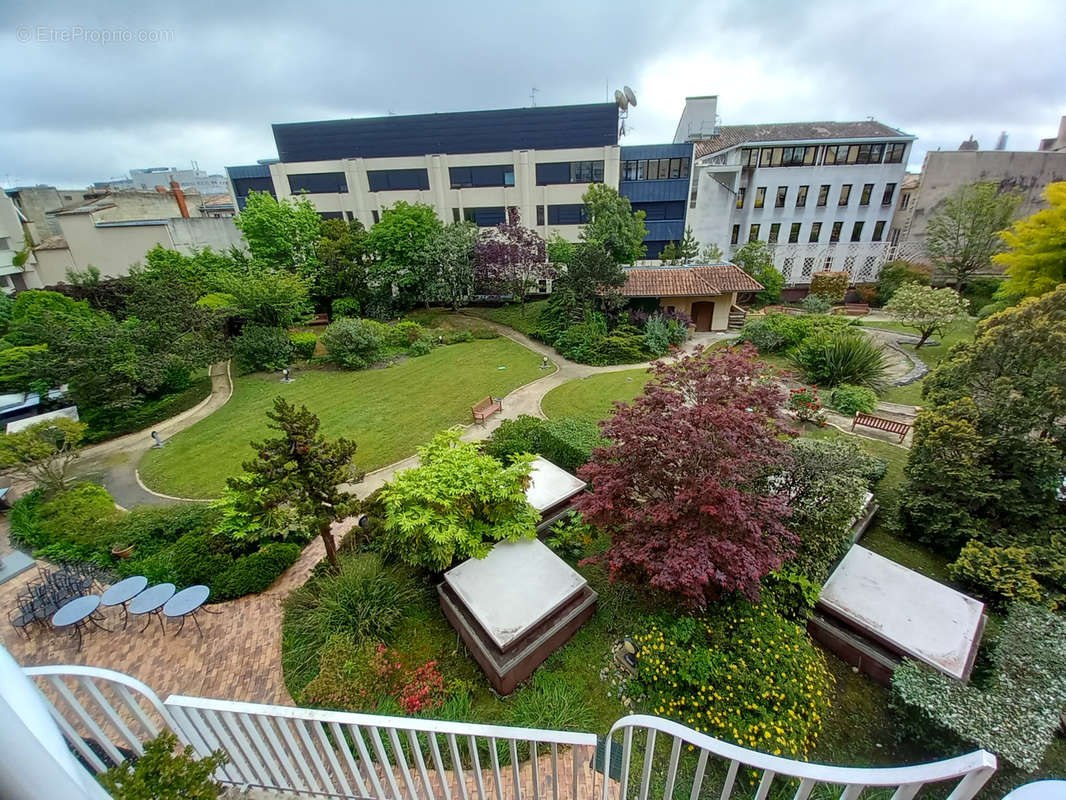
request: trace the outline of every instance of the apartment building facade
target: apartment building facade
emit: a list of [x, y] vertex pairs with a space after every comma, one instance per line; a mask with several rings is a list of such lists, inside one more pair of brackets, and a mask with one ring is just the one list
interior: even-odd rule
[[694, 142], [694, 173], [688, 221], [701, 244], [717, 243], [727, 255], [749, 241], [760, 240], [771, 244], [775, 264], [785, 277], [786, 285], [808, 285], [813, 271], [845, 270], [855, 283], [875, 280], [882, 264], [891, 257], [890, 226], [914, 137], [873, 120], [857, 122], [827, 122], [716, 126], [711, 135]]

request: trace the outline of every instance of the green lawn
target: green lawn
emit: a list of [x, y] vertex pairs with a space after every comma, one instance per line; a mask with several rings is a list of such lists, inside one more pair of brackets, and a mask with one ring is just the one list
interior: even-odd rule
[[435, 433], [452, 425], [470, 422], [470, 406], [487, 395], [502, 396], [521, 385], [543, 376], [538, 355], [504, 337], [436, 348], [424, 357], [410, 358], [390, 368], [358, 371], [308, 370], [297, 372], [295, 382], [281, 385], [276, 375], [259, 373], [236, 378], [233, 398], [209, 417], [173, 437], [165, 449], [148, 451], [139, 465], [141, 478], [150, 489], [175, 496], [202, 498], [219, 496], [227, 477], [240, 473], [241, 463], [252, 456], [248, 443], [268, 435], [265, 415], [277, 395], [306, 406], [321, 417], [323, 433], [332, 438], [343, 434], [359, 443], [355, 464], [362, 470], [373, 470], [411, 455]]
[[[952, 328], [935, 346], [925, 345], [917, 351], [913, 345], [905, 344], [901, 346], [905, 352], [914, 354], [932, 369], [944, 358], [955, 344], [972, 339], [975, 331], [977, 322], [976, 318], [971, 318]], [[909, 405], [920, 405], [923, 379], [909, 385], [893, 387], [882, 394], [881, 399], [885, 401]], [[866, 327], [873, 327], [913, 334], [915, 330], [907, 328], [896, 322], [886, 321], [872, 321], [861, 323]]]
[[490, 320], [509, 327], [524, 334], [528, 335], [535, 330], [540, 312], [547, 304], [547, 299], [525, 303], [524, 314], [520, 303], [509, 304], [499, 307], [471, 307], [464, 309], [464, 313]]
[[631, 402], [640, 392], [651, 376], [645, 368], [598, 374], [567, 382], [548, 392], [541, 400], [542, 411], [548, 418], [573, 417], [594, 422], [607, 417], [613, 409], [613, 401]]

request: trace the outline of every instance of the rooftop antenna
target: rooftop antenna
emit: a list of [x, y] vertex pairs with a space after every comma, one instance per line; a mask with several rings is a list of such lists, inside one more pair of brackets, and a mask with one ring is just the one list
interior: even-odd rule
[[536, 103], [535, 96], [538, 91], [538, 88], [534, 86], [535, 87], [531, 87], [530, 94], [531, 107], [536, 107]]
[[625, 86], [619, 90], [615, 90], [614, 95], [615, 102], [619, 110], [619, 136], [624, 136], [626, 133], [625, 123], [628, 118], [628, 111], [631, 106], [636, 107], [637, 103], [637, 99], [635, 94], [629, 86]]

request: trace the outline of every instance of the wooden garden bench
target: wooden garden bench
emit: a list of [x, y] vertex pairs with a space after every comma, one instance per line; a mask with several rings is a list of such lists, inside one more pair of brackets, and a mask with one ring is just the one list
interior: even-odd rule
[[493, 414], [502, 410], [502, 401], [488, 396], [472, 406], [472, 413], [474, 421], [484, 423], [487, 418]]
[[869, 304], [863, 303], [846, 303], [841, 306], [834, 309], [834, 313], [842, 314], [850, 316], [863, 316], [869, 314], [870, 308]]
[[895, 420], [865, 414], [860, 412], [855, 415], [851, 429], [854, 431], [856, 425], [859, 425], [876, 429], [899, 435], [901, 444], [912, 426], [910, 424]]

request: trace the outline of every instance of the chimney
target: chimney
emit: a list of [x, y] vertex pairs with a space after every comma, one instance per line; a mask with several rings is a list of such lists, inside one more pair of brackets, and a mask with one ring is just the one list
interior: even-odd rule
[[170, 190], [179, 208], [182, 218], [190, 218], [190, 214], [186, 203], [184, 193], [179, 184], [173, 177], [170, 181]]

